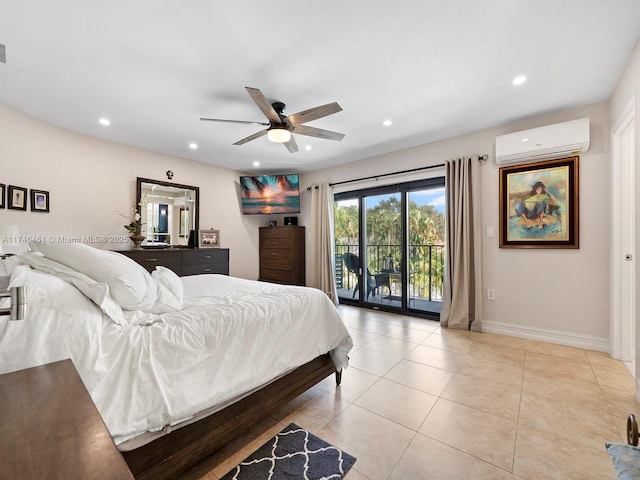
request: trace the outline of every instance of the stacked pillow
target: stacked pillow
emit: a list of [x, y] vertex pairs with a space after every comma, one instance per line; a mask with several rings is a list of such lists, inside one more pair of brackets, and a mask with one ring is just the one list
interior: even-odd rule
[[50, 274], [60, 280], [68, 283], [72, 285], [89, 299], [99, 306], [104, 313], [117, 323], [123, 325], [127, 323], [124, 317], [121, 307], [113, 300], [109, 294], [109, 288], [107, 284], [98, 282], [89, 277], [66, 266], [45, 257], [39, 252], [27, 253], [20, 256], [23, 263], [38, 271]]
[[122, 310], [142, 311], [157, 314], [179, 311], [183, 308], [183, 298], [182, 283], [175, 273], [161, 267], [160, 271], [152, 276], [141, 266], [129, 258], [116, 252], [101, 250], [79, 243], [58, 244], [54, 243], [30, 243], [31, 253], [21, 255], [21, 259], [35, 269], [51, 273], [69, 282], [97, 304], [108, 316], [118, 323], [123, 323]]

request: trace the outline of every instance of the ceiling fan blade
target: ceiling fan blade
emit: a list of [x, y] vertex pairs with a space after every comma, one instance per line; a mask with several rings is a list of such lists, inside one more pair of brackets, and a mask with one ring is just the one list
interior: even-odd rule
[[203, 118], [202, 118], [201, 116], [200, 120], [205, 121], [223, 122], [228, 123], [249, 124], [260, 125], [265, 126], [269, 126], [270, 124], [265, 122], [249, 121], [230, 120], [226, 119]]
[[287, 116], [288, 121], [294, 126], [324, 117], [342, 111], [342, 109], [338, 103], [335, 102], [316, 107]]
[[299, 150], [296, 142], [293, 136], [292, 135], [289, 141], [284, 143], [284, 144], [289, 151], [290, 153], [294, 153], [298, 151]]
[[242, 145], [250, 141], [254, 140], [263, 136], [267, 133], [268, 129], [264, 129], [264, 130], [258, 132], [254, 134], [244, 138], [234, 143], [233, 145]]
[[271, 104], [261, 92], [259, 89], [249, 87], [245, 87], [248, 92], [254, 101], [269, 120], [273, 123], [281, 124], [282, 122], [277, 112], [276, 112]]
[[296, 125], [293, 130], [294, 133], [299, 134], [331, 140], [340, 141], [346, 136], [343, 134], [331, 131], [308, 126], [304, 125]]

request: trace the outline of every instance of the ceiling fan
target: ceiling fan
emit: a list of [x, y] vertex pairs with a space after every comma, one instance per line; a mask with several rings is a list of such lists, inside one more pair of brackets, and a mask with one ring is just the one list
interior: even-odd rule
[[345, 134], [308, 126], [301, 124], [342, 111], [340, 105], [335, 102], [305, 110], [288, 116], [283, 115], [285, 104], [281, 102], [269, 102], [259, 89], [249, 87], [245, 87], [251, 97], [270, 122], [245, 121], [208, 118], [200, 118], [200, 120], [233, 123], [263, 125], [267, 128], [240, 140], [233, 145], [241, 145], [266, 135], [270, 141], [284, 144], [291, 154], [298, 151], [298, 147], [292, 133], [336, 141], [341, 141]]

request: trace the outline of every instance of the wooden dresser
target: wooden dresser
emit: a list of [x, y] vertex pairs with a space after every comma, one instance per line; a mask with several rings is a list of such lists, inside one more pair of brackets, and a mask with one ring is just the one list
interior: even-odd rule
[[280, 227], [263, 227], [259, 229], [259, 258], [260, 264], [259, 281], [305, 286], [305, 228], [301, 226], [282, 226]]
[[147, 249], [120, 251], [118, 252], [132, 259], [144, 267], [150, 272], [154, 270], [156, 266], [163, 266], [173, 270], [178, 276], [185, 276], [211, 273], [229, 275], [229, 249], [219, 249], [177, 248], [175, 249]]
[[71, 360], [65, 360], [45, 365], [0, 375], [0, 450], [2, 458], [0, 462], [0, 479], [76, 479], [113, 480], [134, 478], [115, 444]]

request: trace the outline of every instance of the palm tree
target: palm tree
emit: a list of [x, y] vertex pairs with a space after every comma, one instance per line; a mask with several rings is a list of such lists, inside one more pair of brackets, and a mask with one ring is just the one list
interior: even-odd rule
[[270, 182], [276, 184], [284, 191], [293, 189], [297, 187], [297, 175], [292, 174], [290, 175], [276, 175], [254, 176], [244, 176], [240, 178], [240, 186], [244, 197], [249, 197], [251, 190], [257, 190], [261, 196]]

